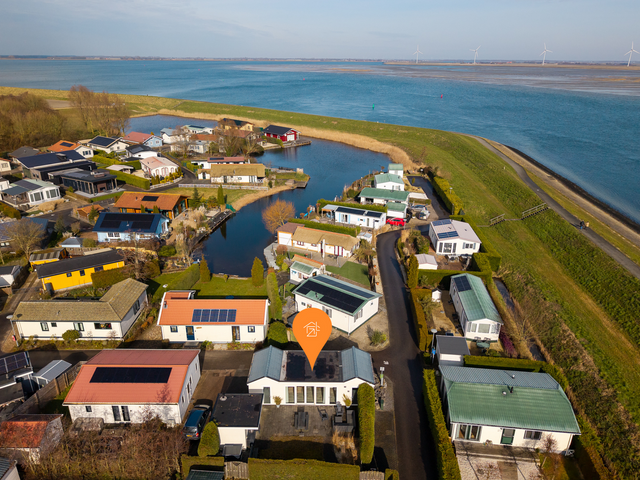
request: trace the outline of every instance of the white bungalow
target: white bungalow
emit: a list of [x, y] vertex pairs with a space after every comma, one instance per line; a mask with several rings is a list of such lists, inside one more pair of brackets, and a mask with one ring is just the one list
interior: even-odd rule
[[374, 180], [374, 184], [375, 188], [380, 189], [396, 191], [404, 191], [405, 188], [403, 180], [401, 176], [396, 175], [388, 173], [383, 174], [375, 175]]
[[[457, 443], [470, 442], [535, 449], [542, 448], [545, 438], [549, 436], [556, 440], [557, 452], [566, 453], [575, 435], [581, 434], [570, 402], [561, 387], [550, 375], [543, 373], [489, 369], [441, 365], [442, 378], [440, 383], [446, 420], [451, 439]], [[457, 447], [464, 448], [464, 444]]]
[[310, 228], [299, 225], [291, 237], [292, 245], [294, 248], [308, 251], [318, 253], [323, 257], [326, 255], [334, 255], [347, 258], [351, 257], [359, 242], [355, 237], [348, 235]]
[[481, 242], [477, 235], [468, 223], [449, 219], [444, 219], [431, 222], [429, 229], [429, 236], [433, 247], [437, 255], [472, 255], [480, 250]]
[[292, 260], [293, 262], [290, 267], [290, 283], [297, 284], [308, 278], [326, 273], [324, 264], [320, 262], [295, 254]]
[[297, 313], [306, 308], [316, 308], [324, 311], [331, 319], [332, 327], [350, 334], [365, 323], [372, 317], [378, 313], [378, 305], [381, 295], [356, 285], [325, 275], [319, 275], [305, 280], [293, 290]]
[[345, 397], [357, 404], [357, 389], [363, 382], [373, 387], [375, 383], [371, 355], [354, 347], [340, 351], [321, 351], [312, 370], [305, 353], [301, 351], [284, 351], [271, 346], [254, 354], [247, 382], [249, 393], [262, 393], [264, 405], [276, 404], [275, 398], [279, 397], [284, 405], [331, 405], [344, 402]]
[[387, 218], [394, 219], [406, 219], [407, 215], [407, 204], [399, 202], [389, 202], [386, 204], [387, 210]]
[[438, 267], [436, 257], [432, 255], [424, 254], [417, 254], [416, 257], [418, 261], [418, 268], [426, 270], [436, 270]]
[[321, 210], [335, 221], [341, 223], [376, 229], [380, 228], [385, 225], [387, 215], [383, 212], [365, 209], [357, 208], [347, 207], [338, 205], [328, 204]]
[[460, 324], [466, 338], [477, 341], [494, 342], [498, 341], [500, 329], [503, 322], [485, 286], [479, 277], [466, 273], [451, 277], [450, 294], [456, 311], [459, 317]]
[[150, 157], [144, 158], [140, 160], [141, 168], [146, 175], [150, 177], [159, 176], [157, 177], [163, 178], [179, 170], [179, 166], [173, 162], [163, 157], [152, 156], [154, 157]]
[[199, 360], [199, 350], [188, 349], [184, 350], [117, 349], [113, 350], [103, 350], [82, 366], [63, 404], [68, 407], [72, 422], [79, 418], [102, 418], [105, 423], [142, 423], [151, 416], [156, 415], [167, 425], [179, 425], [183, 419], [201, 375]]
[[295, 232], [301, 225], [296, 223], [289, 222], [281, 226], [276, 229], [277, 243], [281, 245], [289, 247], [293, 245], [292, 237]]
[[388, 173], [392, 175], [396, 175], [402, 178], [404, 174], [404, 168], [402, 164], [394, 163], [390, 163], [388, 167]]
[[256, 434], [259, 428], [262, 410], [263, 398], [262, 393], [219, 393], [210, 418], [217, 423], [220, 440], [220, 446], [223, 456], [238, 456], [254, 442]]
[[120, 138], [107, 137], [101, 136], [97, 136], [87, 142], [86, 145], [91, 148], [95, 150], [100, 150], [109, 153], [120, 152], [124, 152], [128, 144]]
[[195, 298], [196, 291], [169, 291], [164, 294], [159, 315], [158, 322], [162, 332], [162, 338], [171, 342], [178, 342], [195, 341], [199, 342], [208, 341], [214, 343], [227, 343], [236, 342], [251, 343], [262, 342], [266, 337], [269, 319], [269, 301], [265, 299], [199, 299]]
[[408, 204], [409, 192], [397, 190], [389, 190], [378, 188], [374, 188], [366, 187], [359, 193], [360, 203], [365, 204], [374, 204], [385, 205], [389, 202], [399, 202]]

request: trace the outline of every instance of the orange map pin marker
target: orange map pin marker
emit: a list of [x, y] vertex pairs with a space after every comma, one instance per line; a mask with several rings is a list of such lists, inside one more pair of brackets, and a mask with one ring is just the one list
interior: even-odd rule
[[306, 308], [298, 313], [293, 322], [292, 328], [296, 339], [303, 349], [312, 368], [314, 367], [317, 357], [329, 338], [332, 330], [332, 323], [330, 318], [324, 311], [314, 308]]

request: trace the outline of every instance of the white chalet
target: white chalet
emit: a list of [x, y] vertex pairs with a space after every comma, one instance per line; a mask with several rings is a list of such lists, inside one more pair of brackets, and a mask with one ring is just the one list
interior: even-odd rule
[[459, 321], [465, 337], [472, 340], [490, 342], [497, 342], [501, 326], [503, 322], [485, 286], [479, 277], [466, 273], [451, 277], [450, 293], [455, 309], [459, 316]]
[[390, 163], [388, 167], [388, 173], [392, 175], [396, 175], [402, 178], [404, 173], [404, 168], [402, 164], [394, 163]]
[[470, 255], [479, 251], [481, 242], [477, 235], [468, 223], [449, 219], [444, 219], [431, 222], [429, 229], [429, 235], [432, 247], [438, 255]]
[[388, 173], [375, 175], [374, 180], [374, 184], [375, 188], [380, 189], [396, 191], [405, 191], [405, 186], [402, 177], [400, 176]]
[[224, 456], [238, 456], [244, 450], [251, 447], [259, 428], [262, 410], [263, 398], [262, 393], [219, 393], [212, 412], [212, 420], [217, 423], [220, 439], [220, 447]]
[[297, 284], [310, 277], [326, 273], [325, 269], [325, 265], [321, 262], [298, 255], [294, 255], [292, 260], [293, 262], [290, 267], [290, 283]]
[[328, 204], [321, 210], [335, 221], [341, 223], [376, 229], [380, 228], [385, 225], [387, 215], [383, 212], [376, 211], [358, 208], [356, 204], [352, 207], [343, 206], [331, 204]]
[[371, 355], [354, 347], [340, 351], [321, 351], [312, 370], [305, 353], [301, 351], [283, 350], [271, 346], [254, 354], [247, 382], [249, 393], [262, 393], [264, 405], [275, 404], [275, 397], [280, 397], [283, 404], [297, 405], [330, 405], [342, 402], [345, 395], [357, 405], [357, 389], [363, 382], [373, 387], [375, 383]]

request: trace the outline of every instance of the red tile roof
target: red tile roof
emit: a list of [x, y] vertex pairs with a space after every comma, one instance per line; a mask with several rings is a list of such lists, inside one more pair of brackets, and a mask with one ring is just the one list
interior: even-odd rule
[[142, 143], [152, 136], [153, 135], [145, 133], [137, 132], [130, 132], [129, 134], [124, 137], [123, 136], [123, 140], [128, 141], [139, 143]]
[[[170, 211], [183, 199], [188, 199], [188, 196], [177, 194], [165, 194], [153, 192], [146, 193], [144, 192], [124, 192], [116, 202], [114, 206], [117, 208], [140, 209], [141, 205], [144, 205], [146, 209], [152, 210], [155, 205], [161, 210]], [[151, 201], [143, 201], [143, 197], [157, 197], [157, 200]]]
[[[64, 404], [138, 404], [142, 403], [157, 404], [171, 404], [179, 401], [189, 365], [198, 356], [199, 350], [149, 350], [119, 349], [117, 350], [104, 350], [83, 365], [66, 398]], [[96, 369], [101, 366], [120, 367], [171, 367], [171, 372], [167, 383], [91, 383], [90, 381]]]
[[[178, 292], [167, 292], [162, 302], [158, 325], [196, 325], [200, 326], [207, 325], [264, 325], [268, 320], [266, 313], [268, 305], [268, 299], [197, 299], [179, 298], [174, 294]], [[193, 309], [236, 309], [236, 320], [232, 323], [192, 323]]]
[[62, 140], [48, 148], [49, 151], [54, 153], [66, 151], [73, 150], [81, 146], [80, 144], [63, 140]]
[[50, 422], [62, 417], [60, 414], [51, 415], [41, 414], [34, 414], [32, 415], [19, 415], [10, 419], [0, 424], [0, 448], [39, 448], [42, 442], [48, 426]]
[[281, 226], [276, 229], [277, 232], [294, 233], [297, 229], [297, 228], [302, 226], [301, 224], [290, 222], [288, 222]]

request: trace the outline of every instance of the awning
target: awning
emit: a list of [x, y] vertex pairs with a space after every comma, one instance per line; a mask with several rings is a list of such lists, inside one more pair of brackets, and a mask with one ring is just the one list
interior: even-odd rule
[[322, 211], [335, 211], [340, 206], [336, 205], [329, 204], [322, 208]]
[[14, 186], [9, 188], [1, 191], [3, 192], [1, 193], [12, 196], [17, 196], [27, 192], [31, 190], [18, 186]]

